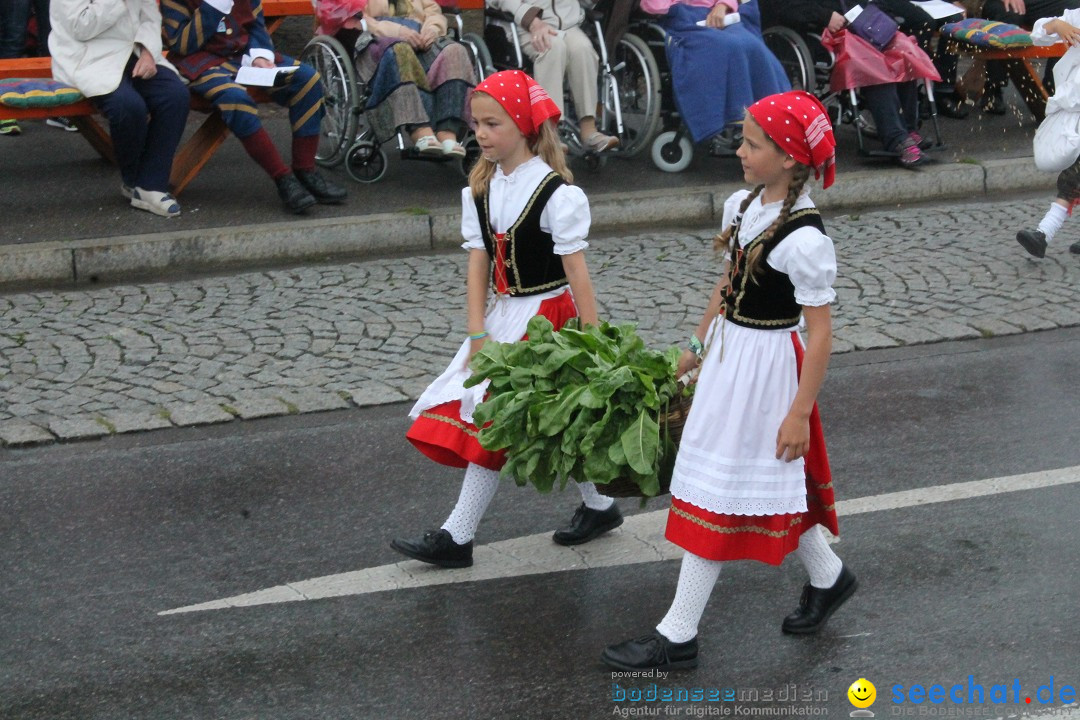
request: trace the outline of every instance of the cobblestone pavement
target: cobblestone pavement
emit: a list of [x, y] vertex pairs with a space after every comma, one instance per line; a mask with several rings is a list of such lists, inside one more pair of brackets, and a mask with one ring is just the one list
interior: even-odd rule
[[[97, 437], [110, 434], [396, 402], [416, 397], [453, 354], [464, 333], [464, 253], [246, 273], [172, 282], [0, 296], [0, 442], [18, 445]], [[1045, 205], [1041, 200], [927, 207], [828, 218], [841, 263], [835, 318], [835, 352], [1007, 334], [1080, 325], [1080, 258], [1068, 254], [1070, 226], [1043, 261], [1031, 261], [1012, 239], [1016, 229], [1035, 221]], [[712, 282], [711, 230], [676, 230], [594, 238], [589, 260], [604, 318], [638, 322], [645, 338], [656, 347], [683, 341], [697, 321]]]

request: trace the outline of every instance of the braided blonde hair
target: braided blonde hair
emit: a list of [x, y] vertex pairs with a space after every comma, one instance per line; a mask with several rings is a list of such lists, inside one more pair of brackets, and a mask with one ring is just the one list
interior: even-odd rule
[[[747, 258], [746, 273], [752, 280], [760, 265], [764, 247], [779, 228], [785, 224], [790, 215], [791, 209], [800, 196], [810, 175], [811, 167], [802, 163], [796, 163], [781, 210], [777, 218], [762, 234]], [[714, 251], [718, 252], [725, 249], [734, 257], [735, 252], [734, 225], [730, 224], [714, 240]], [[749, 206], [762, 192], [764, 185], [758, 185], [741, 203], [737, 214], [741, 217]]]

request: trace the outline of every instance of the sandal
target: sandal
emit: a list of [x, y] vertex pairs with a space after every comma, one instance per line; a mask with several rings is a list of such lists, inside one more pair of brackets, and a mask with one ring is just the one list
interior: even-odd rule
[[441, 142], [442, 155], [453, 157], [464, 158], [467, 154], [464, 146], [454, 139], [448, 139]]
[[442, 156], [444, 152], [441, 142], [433, 135], [420, 137], [414, 144], [414, 148], [418, 154], [429, 156]]

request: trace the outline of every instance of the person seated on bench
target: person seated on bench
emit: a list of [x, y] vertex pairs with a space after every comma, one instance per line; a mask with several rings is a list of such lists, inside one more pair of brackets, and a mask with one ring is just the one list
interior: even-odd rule
[[[985, 0], [980, 17], [1029, 28], [1039, 19], [1060, 16], [1065, 12], [1066, 6], [1072, 4], [1064, 0]], [[1002, 92], [1008, 83], [1007, 71], [1005, 61], [987, 61], [986, 68], [986, 83], [980, 105], [983, 112], [994, 115], [1004, 115], [1007, 111]], [[1053, 79], [1053, 70], [1058, 58], [1049, 58], [1046, 62], [1043, 83], [1049, 93], [1054, 94]]]
[[50, 14], [52, 27], [49, 39], [53, 77], [76, 88], [98, 108], [108, 121], [115, 156], [122, 178], [121, 191], [133, 207], [167, 217], [178, 216], [181, 207], [169, 192], [169, 177], [174, 156], [185, 126], [189, 105], [189, 93], [172, 65], [162, 57], [161, 20], [156, 0], [52, 0]]
[[[466, 152], [461, 143], [468, 129], [466, 112], [467, 100], [476, 81], [469, 50], [466, 46], [447, 37], [447, 20], [434, 0], [316, 0], [316, 16], [320, 24], [317, 33], [335, 36], [351, 53], [359, 77], [368, 87], [370, 94], [364, 110], [365, 116], [378, 142], [384, 142], [401, 130], [408, 134], [418, 154], [435, 157], [465, 157]], [[355, 14], [363, 12], [363, 23]], [[363, 36], [364, 25], [370, 35]]]
[[[313, 68], [275, 51], [264, 18], [261, 0], [162, 0], [164, 32], [171, 59], [182, 75], [190, 81], [189, 90], [202, 96], [219, 110], [227, 126], [238, 138], [248, 153], [276, 183], [279, 196], [288, 211], [300, 214], [316, 203], [342, 203], [346, 197], [345, 189], [323, 177], [314, 167], [323, 110], [323, 93], [319, 75]], [[243, 86], [236, 83], [236, 73], [245, 65], [263, 68], [298, 66], [296, 70], [277, 81], [284, 83], [268, 89], [271, 99], [288, 108], [292, 134], [292, 170], [286, 165], [260, 121], [256, 102]]]

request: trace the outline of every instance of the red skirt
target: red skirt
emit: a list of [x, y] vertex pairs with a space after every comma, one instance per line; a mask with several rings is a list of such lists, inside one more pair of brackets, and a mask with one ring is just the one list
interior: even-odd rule
[[[821, 524], [835, 535], [839, 534], [831, 475], [818, 408], [815, 403], [810, 419], [810, 447], [805, 458], [807, 511], [802, 513], [756, 516], [713, 513], [673, 497], [665, 533], [668, 540], [694, 554], [712, 560], [722, 561], [750, 559], [774, 565], [781, 564], [786, 555], [797, 548], [801, 534], [816, 524]], [[798, 370], [801, 372], [804, 352], [797, 335], [792, 332]]]
[[[474, 424], [463, 421], [460, 416], [460, 400], [454, 400], [423, 410], [407, 432], [406, 437], [421, 453], [438, 463], [454, 467], [465, 468], [470, 462], [495, 471], [501, 469], [506, 460], [504, 451], [487, 451], [478, 441], [479, 430]], [[537, 314], [549, 319], [557, 331], [569, 320], [578, 315], [570, 292], [566, 291], [559, 296], [542, 301]]]

